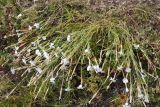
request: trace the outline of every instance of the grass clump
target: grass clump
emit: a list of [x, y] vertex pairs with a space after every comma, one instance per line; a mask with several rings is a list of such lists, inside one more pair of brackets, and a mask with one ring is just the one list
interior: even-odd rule
[[[17, 75], [19, 80], [15, 81], [15, 87], [5, 97], [9, 98], [3, 102], [8, 102], [15, 95], [17, 95], [19, 99], [23, 99], [22, 103], [16, 100], [15, 103], [22, 105], [24, 104], [33, 105], [39, 105], [43, 106], [42, 104], [55, 106], [62, 105], [87, 105], [91, 104], [100, 105], [107, 105], [106, 104], [117, 106], [138, 106], [142, 105], [145, 106], [152, 104], [151, 97], [150, 97], [154, 90], [158, 90], [159, 84], [159, 63], [158, 52], [155, 52], [156, 48], [152, 47], [152, 42], [157, 43], [160, 41], [153, 40], [154, 37], [158, 37], [158, 33], [152, 24], [158, 23], [155, 10], [145, 6], [137, 6], [130, 8], [127, 10], [122, 8], [114, 9], [107, 9], [104, 11], [94, 11], [83, 4], [76, 4], [76, 6], [74, 1], [62, 2], [55, 1], [48, 5], [34, 4], [32, 7], [25, 9], [15, 17], [17, 21], [15, 31], [15, 36], [18, 36], [17, 43], [5, 47], [5, 51], [12, 53], [13, 59], [9, 61], [7, 60], [4, 66], [9, 65], [11, 69], [10, 70], [12, 75]], [[25, 96], [21, 95], [21, 90], [25, 90]], [[153, 90], [149, 88], [152, 87]]]

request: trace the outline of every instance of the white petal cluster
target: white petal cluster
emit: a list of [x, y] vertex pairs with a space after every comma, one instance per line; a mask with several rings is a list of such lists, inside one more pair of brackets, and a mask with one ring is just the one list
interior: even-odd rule
[[124, 84], [127, 84], [129, 82], [127, 78], [123, 78], [123, 80], [122, 80]]
[[18, 52], [19, 51], [15, 50], [15, 55], [18, 56]]
[[30, 43], [34, 46], [36, 46], [36, 42], [32, 42]]
[[25, 33], [17, 33], [18, 38]]
[[67, 41], [70, 42], [71, 42], [71, 35], [68, 35], [67, 37]]
[[43, 35], [42, 40], [46, 40], [46, 36], [44, 36]]
[[64, 90], [67, 92], [71, 91], [72, 89], [69, 87], [68, 87]]
[[28, 30], [32, 30], [32, 26], [29, 25], [28, 28]]
[[30, 66], [35, 66], [35, 62], [34, 61], [30, 61], [28, 62], [32, 65]]
[[117, 53], [121, 56], [123, 56], [123, 54], [124, 54], [122, 50]]
[[76, 88], [79, 89], [84, 89], [83, 85], [81, 84]]
[[28, 49], [27, 52], [30, 53], [31, 51], [31, 49]]
[[94, 65], [93, 67], [96, 73], [104, 73], [104, 71], [102, 70], [103, 69], [98, 66], [100, 65]]
[[90, 54], [91, 52], [91, 51], [88, 47], [87, 50], [86, 48], [84, 52], [87, 54]]
[[130, 92], [129, 91], [128, 87], [126, 87], [125, 90], [126, 93]]
[[18, 52], [19, 48], [17, 45], [15, 48], [14, 54], [17, 56], [18, 56]]
[[14, 54], [17, 56], [21, 55], [18, 53], [19, 47], [17, 45], [15, 48]]
[[37, 49], [35, 52], [36, 55], [40, 57], [42, 56], [41, 52]]
[[16, 33], [20, 32], [22, 30], [16, 30]]
[[65, 65], [69, 65], [70, 62], [69, 59], [65, 58], [61, 60], [61, 64], [67, 66]]
[[133, 45], [135, 49], [139, 49], [140, 45], [138, 44], [133, 44]]
[[19, 49], [19, 47], [16, 46], [15, 49], [17, 52]]
[[23, 58], [22, 61], [26, 66], [27, 62], [25, 58]]
[[131, 72], [131, 68], [129, 67], [128, 66], [125, 70], [125, 72], [130, 73]]
[[35, 23], [33, 26], [37, 29], [41, 28], [40, 27], [40, 24], [39, 23]]
[[35, 68], [38, 73], [41, 74], [43, 72], [41, 68], [37, 67], [39, 68]]
[[43, 53], [44, 58], [47, 58], [45, 59], [49, 60], [49, 55], [45, 50]]
[[51, 84], [55, 84], [55, 78], [51, 77], [53, 78], [50, 78], [50, 80]]
[[22, 16], [22, 14], [19, 14], [17, 17], [17, 19], [20, 19]]
[[11, 74], [13, 74], [13, 76], [16, 72], [17, 71], [13, 68], [10, 69]]
[[116, 83], [116, 79], [115, 79], [111, 77], [110, 80], [111, 81], [114, 83], [115, 81]]
[[50, 43], [49, 47], [52, 49], [55, 48], [54, 43]]
[[6, 39], [8, 37], [6, 35], [2, 38]]
[[126, 102], [123, 106], [124, 107], [131, 107], [131, 105], [130, 104]]
[[87, 71], [93, 71], [95, 69], [90, 65], [87, 66]]

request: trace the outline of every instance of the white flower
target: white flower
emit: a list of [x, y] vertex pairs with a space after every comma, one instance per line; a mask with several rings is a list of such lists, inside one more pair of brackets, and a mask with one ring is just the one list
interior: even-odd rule
[[121, 56], [124, 54], [122, 50], [117, 53]]
[[133, 44], [133, 45], [135, 49], [139, 49], [140, 45], [138, 44]]
[[125, 90], [126, 93], [130, 92], [129, 91], [128, 87], [126, 87]]
[[127, 84], [129, 82], [127, 78], [123, 78], [123, 80], [122, 80], [124, 84]]
[[17, 19], [20, 19], [22, 16], [22, 14], [19, 14], [17, 17]]
[[23, 57], [22, 61], [26, 66], [27, 63], [25, 57], [24, 59]]
[[90, 65], [88, 65], [87, 70], [88, 71], [93, 71], [93, 67]]
[[111, 77], [110, 80], [110, 81], [115, 82], [117, 81], [115, 79]]
[[16, 51], [20, 48], [16, 46], [15, 49]]
[[28, 30], [32, 30], [32, 26], [29, 25], [28, 28]]
[[43, 72], [41, 68], [35, 68], [38, 73], [41, 74]]
[[22, 30], [16, 30], [16, 33], [20, 32]]
[[93, 67], [96, 73], [102, 73], [105, 72], [101, 70], [103, 69], [98, 66], [100, 65], [94, 65]]
[[28, 49], [27, 52], [30, 53], [31, 51], [31, 49]]
[[14, 70], [16, 69], [12, 68], [10, 70], [12, 75], [13, 74], [14, 75], [16, 71]]
[[68, 35], [67, 37], [67, 41], [70, 42], [71, 42], [71, 35]]
[[90, 49], [88, 48], [86, 49], [85, 50], [84, 52], [87, 54], [90, 54]]
[[126, 102], [123, 106], [124, 107], [131, 107], [131, 105]]
[[81, 83], [77, 88], [78, 89], [84, 89], [84, 88]]
[[40, 28], [40, 24], [39, 23], [35, 23], [34, 26], [35, 27], [37, 28], [35, 29], [39, 29]]
[[64, 65], [69, 65], [70, 62], [69, 61], [67, 58], [65, 58], [61, 60], [61, 64]]
[[8, 37], [5, 35], [4, 38], [5, 39]]
[[18, 57], [18, 53], [16, 49], [15, 51], [15, 55], [17, 55]]
[[118, 71], [122, 71], [123, 70], [123, 66], [121, 65], [122, 66], [118, 66], [117, 69]]
[[50, 78], [50, 82], [53, 84], [55, 84], [55, 78], [51, 77], [53, 78]]
[[36, 42], [32, 42], [30, 43], [34, 46], [36, 46]]
[[18, 38], [25, 33], [17, 33]]
[[38, 56], [42, 56], [42, 55], [38, 49], [35, 51], [36, 56], [37, 55]]
[[49, 47], [52, 49], [55, 48], [54, 43], [50, 43]]
[[35, 62], [34, 61], [30, 61], [28, 62], [32, 65], [30, 66], [35, 66]]
[[43, 35], [42, 40], [46, 40], [46, 36], [44, 36]]
[[67, 92], [71, 91], [72, 89], [69, 87], [68, 87], [64, 90]]
[[43, 53], [44, 59], [45, 57], [48, 61], [49, 57], [49, 54], [48, 53], [44, 51]]
[[130, 73], [131, 72], [131, 68], [127, 67], [125, 70], [125, 72]]

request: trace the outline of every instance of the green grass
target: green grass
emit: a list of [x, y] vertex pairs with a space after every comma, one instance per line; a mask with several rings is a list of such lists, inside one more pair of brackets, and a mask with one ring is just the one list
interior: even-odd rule
[[[26, 9], [22, 9], [22, 17], [18, 20], [15, 15], [15, 28], [23, 34], [17, 39], [17, 43], [14, 43], [5, 47], [5, 51], [15, 53], [15, 47], [21, 47], [17, 50], [19, 55], [18, 57], [11, 54], [13, 56], [13, 60], [7, 60], [4, 66], [8, 66], [15, 69], [16, 73], [14, 74], [19, 79], [15, 81], [13, 86], [8, 89], [8, 93], [2, 98], [1, 103], [4, 106], [30, 106], [35, 104], [41, 106], [48, 105], [56, 106], [86, 105], [99, 103], [102, 105], [106, 105], [106, 103], [116, 106], [121, 106], [127, 102], [134, 106], [148, 106], [148, 101], [155, 106], [159, 104], [154, 104], [154, 92], [159, 92], [159, 57], [158, 59], [159, 52], [156, 51], [157, 48], [153, 47], [152, 43], [158, 44], [159, 41], [154, 39], [158, 37], [158, 32], [154, 27], [154, 23], [158, 22], [155, 8], [147, 6], [135, 6], [131, 8], [106, 9], [106, 11], [99, 11], [101, 12], [94, 11], [83, 4], [78, 5], [74, 2], [66, 2], [60, 3], [56, 1], [46, 7], [34, 5], [31, 7]], [[87, 66], [92, 66], [99, 65], [98, 71], [103, 70], [103, 73], [96, 73], [95, 70], [87, 71]], [[32, 30], [28, 30], [28, 25], [33, 26], [35, 23], [39, 23], [39, 28], [32, 27], [34, 28]], [[66, 65], [61, 63], [65, 58], [70, 62]], [[38, 56], [35, 54], [35, 50], [39, 50], [42, 56]], [[54, 85], [50, 83], [50, 78], [54, 77], [55, 81]], [[124, 84], [123, 81], [124, 77], [128, 79], [128, 83]], [[82, 90], [76, 88], [80, 85], [84, 86]], [[54, 48], [50, 48], [50, 43], [54, 43]], [[31, 65], [29, 61], [34, 61], [36, 65]], [[132, 70], [128, 73], [125, 71], [127, 68]], [[36, 46], [33, 46], [32, 42], [36, 42]], [[122, 65], [123, 69], [116, 69]], [[124, 92], [127, 87], [129, 92]], [[26, 59], [26, 65], [22, 60]], [[155, 97], [157, 102], [160, 100], [156, 97]], [[64, 91], [69, 88], [69, 92]], [[42, 39], [46, 36], [46, 40]], [[31, 52], [27, 52], [29, 48]], [[12, 76], [10, 78], [12, 82]], [[38, 72], [37, 68], [40, 69]]]

